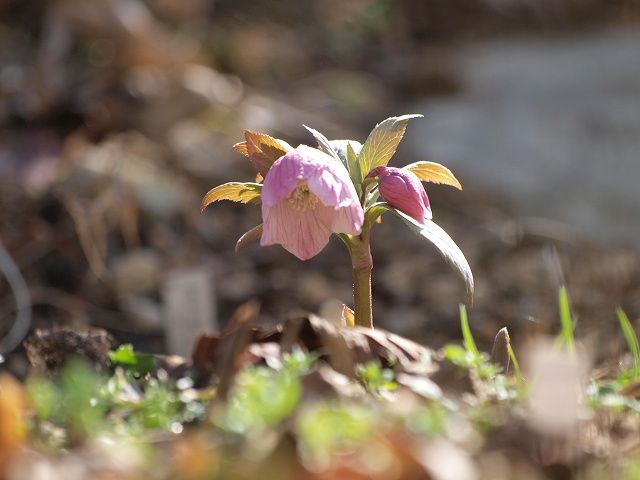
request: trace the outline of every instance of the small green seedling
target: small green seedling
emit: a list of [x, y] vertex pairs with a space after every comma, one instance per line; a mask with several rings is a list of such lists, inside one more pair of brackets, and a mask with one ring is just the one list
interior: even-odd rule
[[561, 326], [561, 330], [558, 336], [557, 341], [560, 345], [564, 345], [567, 350], [571, 355], [575, 355], [575, 338], [574, 334], [575, 328], [577, 322], [572, 318], [569, 296], [566, 287], [562, 286], [559, 290], [559, 311]]
[[616, 313], [619, 323], [624, 335], [629, 348], [630, 354], [631, 352], [633, 362], [632, 371], [633, 378], [636, 379], [640, 377], [640, 345], [637, 336], [631, 323], [624, 311], [620, 308], [617, 308]]

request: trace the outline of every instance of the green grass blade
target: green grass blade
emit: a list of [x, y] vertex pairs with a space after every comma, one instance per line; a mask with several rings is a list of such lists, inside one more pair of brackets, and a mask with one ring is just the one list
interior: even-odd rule
[[509, 357], [514, 368], [516, 378], [520, 384], [524, 382], [524, 378], [521, 371], [520, 366], [512, 346], [508, 340], [507, 345], [507, 349]]
[[575, 324], [572, 318], [569, 297], [565, 286], [562, 286], [559, 291], [559, 310], [561, 326], [560, 338], [562, 343], [564, 344], [570, 354], [575, 354], [575, 343], [574, 332]]
[[480, 354], [475, 343], [474, 339], [469, 326], [467, 313], [465, 305], [460, 304], [459, 308], [460, 316], [460, 320], [464, 345], [466, 350], [472, 354], [475, 358], [479, 358]]
[[624, 335], [633, 359], [633, 373], [635, 378], [640, 377], [640, 345], [637, 336], [631, 323], [624, 311], [618, 306], [616, 313], [619, 323]]

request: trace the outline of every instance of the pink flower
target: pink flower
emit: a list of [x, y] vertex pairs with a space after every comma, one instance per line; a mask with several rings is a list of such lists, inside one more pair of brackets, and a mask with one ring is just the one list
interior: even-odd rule
[[411, 171], [393, 167], [385, 167], [381, 166], [370, 171], [367, 177], [378, 177], [379, 192], [389, 205], [413, 218], [421, 224], [432, 218], [432, 213], [428, 196], [419, 178]]
[[261, 195], [262, 203], [263, 231], [260, 244], [263, 246], [280, 244], [287, 250], [302, 260], [309, 259], [319, 253], [328, 242], [332, 233], [360, 234], [364, 218], [364, 213], [353, 185], [345, 168], [339, 161], [316, 149], [304, 145], [288, 152], [275, 162], [265, 176]]

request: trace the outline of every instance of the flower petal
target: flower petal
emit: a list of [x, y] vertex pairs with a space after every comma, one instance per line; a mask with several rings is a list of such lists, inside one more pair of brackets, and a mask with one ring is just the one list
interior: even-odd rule
[[280, 201], [288, 196], [297, 186], [299, 169], [295, 158], [300, 156], [295, 150], [286, 154], [275, 162], [267, 173], [264, 180], [261, 196], [263, 204], [273, 206]]
[[312, 173], [308, 180], [309, 189], [326, 205], [330, 205], [336, 208], [348, 206], [352, 204], [359, 204], [357, 194], [347, 171], [342, 164], [335, 161], [329, 157], [330, 162], [319, 166], [316, 171]]
[[363, 210], [359, 204], [352, 204], [352, 205], [338, 209], [334, 214], [331, 230], [336, 233], [345, 233], [353, 235], [359, 235], [362, 230], [362, 225], [364, 221], [364, 214]]
[[308, 180], [308, 187], [320, 200], [323, 204], [334, 207], [338, 207], [340, 204], [343, 187], [342, 183], [326, 168], [319, 169], [310, 176]]
[[331, 234], [330, 226], [333, 212], [333, 208], [318, 204], [314, 210], [301, 211], [294, 209], [286, 202], [281, 202], [274, 206], [262, 205], [263, 222], [263, 233], [260, 242], [262, 246], [279, 244], [301, 260], [306, 260], [318, 254], [327, 244]]

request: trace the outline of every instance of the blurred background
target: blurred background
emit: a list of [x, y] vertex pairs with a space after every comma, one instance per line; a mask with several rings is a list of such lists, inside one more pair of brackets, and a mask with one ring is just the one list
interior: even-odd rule
[[[412, 121], [393, 164], [399, 166], [418, 160], [438, 161], [451, 168], [465, 186], [464, 192], [427, 184], [436, 222], [446, 229], [466, 253], [476, 278], [476, 294], [470, 320], [485, 350], [500, 327], [507, 325], [516, 344], [532, 332], [557, 329], [557, 288], [566, 282], [579, 320], [578, 333], [605, 355], [624, 342], [612, 328], [615, 307], [621, 305], [634, 321], [640, 313], [640, 197], [640, 4], [635, 0], [278, 0], [0, 0], [0, 239], [4, 248], [0, 289], [0, 328], [5, 355], [17, 346], [27, 323], [15, 324], [21, 300], [31, 305], [32, 326], [102, 327], [141, 350], [188, 354], [192, 331], [221, 328], [238, 305], [257, 298], [261, 305], [260, 322], [275, 323], [297, 308], [331, 315], [338, 302], [351, 303], [351, 272], [347, 254], [335, 238], [320, 256], [303, 263], [278, 247], [249, 246], [235, 255], [235, 239], [260, 222], [259, 207], [220, 203], [201, 214], [198, 206], [207, 189], [229, 180], [251, 180], [255, 174], [246, 159], [230, 150], [245, 128], [266, 132], [294, 144], [315, 144], [302, 123], [333, 137], [363, 140], [374, 125], [388, 116], [420, 112], [425, 118]], [[434, 346], [458, 337], [457, 305], [464, 300], [464, 287], [431, 247], [387, 217], [373, 232], [375, 320], [378, 326]], [[17, 354], [6, 357], [10, 367], [19, 372], [25, 361]]]

